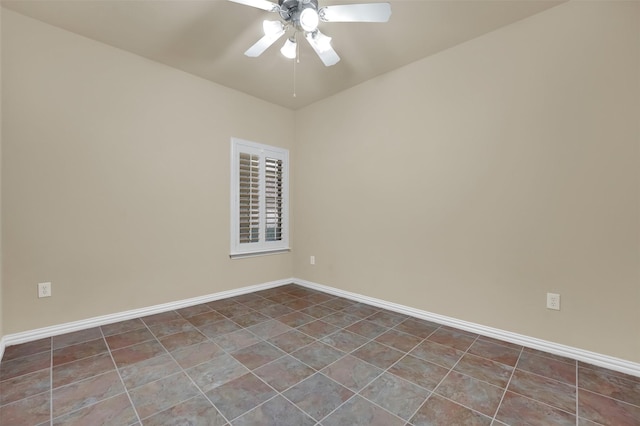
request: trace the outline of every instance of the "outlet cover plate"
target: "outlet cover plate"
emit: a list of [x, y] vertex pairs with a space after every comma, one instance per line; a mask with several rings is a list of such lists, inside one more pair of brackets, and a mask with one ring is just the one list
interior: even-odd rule
[[42, 283], [38, 283], [38, 297], [41, 298], [46, 297], [50, 297], [51, 295], [51, 282], [46, 282]]
[[545, 306], [549, 309], [556, 310], [560, 310], [560, 296], [559, 294], [551, 293], [547, 293], [547, 306]]

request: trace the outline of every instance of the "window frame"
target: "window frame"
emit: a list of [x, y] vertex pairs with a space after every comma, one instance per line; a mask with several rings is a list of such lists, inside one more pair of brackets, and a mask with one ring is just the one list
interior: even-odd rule
[[[287, 149], [267, 145], [232, 137], [231, 142], [231, 228], [230, 255], [231, 259], [281, 253], [290, 251], [289, 242], [289, 153]], [[259, 240], [255, 242], [240, 242], [240, 158], [242, 153], [259, 156]], [[266, 158], [282, 160], [281, 230], [282, 234], [280, 240], [266, 241], [266, 221], [267, 215], [265, 197], [265, 181], [266, 173], [265, 166]]]

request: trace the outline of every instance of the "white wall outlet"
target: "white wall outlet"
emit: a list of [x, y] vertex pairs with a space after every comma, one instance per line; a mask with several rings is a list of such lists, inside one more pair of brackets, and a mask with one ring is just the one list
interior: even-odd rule
[[545, 306], [549, 309], [556, 310], [560, 310], [560, 296], [559, 294], [551, 293], [547, 293], [547, 306]]
[[42, 283], [38, 283], [38, 297], [41, 298], [45, 297], [49, 297], [52, 295], [51, 286], [51, 282], [46, 282]]
[[310, 263], [311, 265], [315, 265], [315, 256], [311, 255], [310, 258]]

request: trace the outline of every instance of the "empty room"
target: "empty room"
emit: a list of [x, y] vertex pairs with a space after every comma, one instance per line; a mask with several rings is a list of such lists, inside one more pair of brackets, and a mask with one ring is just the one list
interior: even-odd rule
[[1, 0], [0, 279], [0, 425], [320, 425], [488, 425], [640, 426], [640, 1], [559, 0], [363, 0]]

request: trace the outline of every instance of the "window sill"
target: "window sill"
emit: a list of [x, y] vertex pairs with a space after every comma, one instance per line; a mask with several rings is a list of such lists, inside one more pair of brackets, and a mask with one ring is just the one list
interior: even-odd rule
[[290, 252], [292, 250], [289, 248], [284, 248], [286, 249], [281, 249], [263, 250], [244, 253], [232, 253], [229, 255], [231, 259], [237, 259], [262, 256], [271, 255], [281, 254]]

